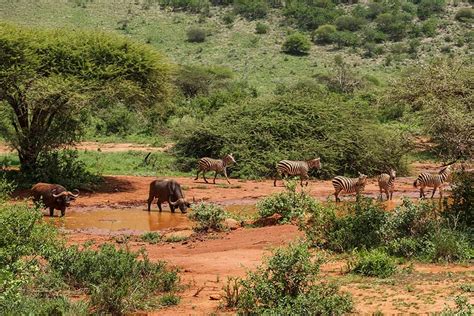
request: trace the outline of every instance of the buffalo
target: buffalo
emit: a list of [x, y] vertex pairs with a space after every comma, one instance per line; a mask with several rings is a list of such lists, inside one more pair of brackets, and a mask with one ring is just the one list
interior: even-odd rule
[[150, 183], [149, 195], [148, 202], [148, 210], [150, 213], [150, 208], [153, 201], [156, 197], [158, 199], [157, 203], [160, 213], [162, 210], [161, 204], [166, 201], [169, 205], [171, 212], [175, 213], [175, 208], [178, 207], [182, 213], [186, 213], [189, 206], [190, 208], [190, 203], [185, 200], [180, 184], [173, 180], [168, 180], [155, 180]]
[[73, 190], [74, 193], [66, 190], [63, 186], [55, 184], [41, 183], [37, 183], [31, 189], [33, 197], [33, 201], [37, 203], [41, 201], [47, 209], [49, 208], [51, 217], [55, 216], [54, 215], [54, 210], [56, 209], [61, 211], [61, 216], [65, 215], [66, 208], [70, 205], [70, 202], [76, 199], [79, 195], [79, 191], [76, 189]]

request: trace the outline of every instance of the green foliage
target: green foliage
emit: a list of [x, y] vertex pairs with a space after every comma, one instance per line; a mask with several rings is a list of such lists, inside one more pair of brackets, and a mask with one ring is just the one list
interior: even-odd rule
[[[91, 104], [111, 103], [122, 102], [137, 110], [158, 106], [170, 97], [170, 67], [163, 57], [149, 47], [118, 36], [95, 32], [61, 30], [57, 31], [43, 31], [6, 24], [0, 26], [0, 54], [3, 60], [0, 71], [0, 97], [3, 122], [0, 133], [19, 153], [22, 170], [29, 173], [34, 169], [39, 154], [76, 141], [81, 137]], [[20, 113], [31, 113], [28, 118]]]
[[439, 19], [433, 18], [429, 18], [422, 23], [421, 27], [422, 33], [429, 37], [433, 37], [437, 34], [438, 20]]
[[268, 33], [269, 29], [269, 26], [266, 24], [261, 22], [257, 22], [256, 26], [256, 30], [255, 30], [257, 34], [264, 34]]
[[[299, 88], [295, 87], [279, 95], [254, 99], [244, 100], [239, 104], [230, 103], [214, 112], [212, 116], [207, 118], [177, 135], [176, 151], [180, 161], [190, 162], [189, 168], [194, 167], [196, 159], [200, 157], [219, 157], [229, 152], [235, 153], [238, 164], [231, 168], [238, 176], [253, 177], [273, 176], [276, 162], [283, 159], [303, 160], [320, 156], [324, 167], [320, 172], [324, 178], [339, 174], [355, 174], [359, 171], [370, 175], [383, 170], [388, 165], [392, 166], [403, 174], [405, 169], [402, 158], [407, 149], [406, 143], [398, 133], [387, 127], [382, 127], [376, 120], [376, 114], [371, 106], [364, 100], [346, 100], [340, 96], [323, 90], [318, 86], [308, 89], [303, 85]], [[229, 130], [228, 125], [232, 124], [233, 128]]]
[[318, 27], [313, 33], [313, 40], [315, 43], [324, 44], [328, 44], [332, 43], [333, 39], [333, 35], [336, 31], [336, 27], [332, 25], [326, 24]]
[[223, 22], [228, 25], [232, 25], [234, 22], [236, 18], [236, 14], [233, 12], [227, 12], [222, 18]]
[[461, 22], [468, 23], [472, 23], [474, 20], [474, 9], [470, 8], [463, 8], [459, 9], [455, 16], [455, 19]]
[[349, 268], [352, 273], [360, 274], [366, 276], [373, 277], [386, 278], [392, 275], [396, 272], [396, 264], [395, 260], [382, 250], [378, 249], [376, 249], [369, 251], [363, 251], [356, 253], [356, 257], [353, 262], [349, 262]]
[[6, 202], [10, 195], [14, 190], [16, 186], [15, 186], [14, 182], [8, 180], [4, 173], [0, 177], [0, 203]]
[[293, 244], [286, 248], [280, 248], [274, 251], [272, 257], [268, 258], [255, 272], [248, 272], [246, 278], [241, 281], [241, 288], [238, 295], [238, 312], [244, 314], [276, 314], [280, 315], [303, 314], [310, 310], [313, 314], [334, 315], [342, 315], [352, 310], [352, 300], [347, 294], [340, 294], [336, 286], [331, 284], [317, 284], [317, 275], [321, 261], [313, 259], [305, 244]]
[[234, 11], [237, 13], [250, 20], [265, 18], [268, 13], [269, 8], [266, 0], [234, 0]]
[[443, 12], [446, 4], [446, 0], [421, 0], [418, 6], [417, 14], [420, 19], [425, 19], [429, 17], [434, 14], [437, 14]]
[[31, 184], [40, 182], [60, 184], [71, 190], [74, 188], [84, 189], [88, 189], [102, 182], [102, 177], [88, 170], [86, 166], [79, 158], [78, 151], [74, 150], [58, 150], [41, 154], [37, 161], [37, 168], [32, 172], [28, 176], [23, 182], [26, 181]]
[[287, 37], [287, 38], [283, 44], [282, 49], [282, 51], [288, 54], [293, 55], [304, 55], [308, 54], [309, 51], [311, 46], [309, 39], [303, 34], [298, 32], [295, 32]]
[[331, 42], [332, 42], [337, 45], [338, 48], [347, 47], [355, 47], [359, 45], [360, 41], [358, 37], [355, 33], [347, 31], [335, 31], [331, 36]]
[[209, 11], [210, 5], [209, 0], [159, 0], [160, 5], [164, 6], [165, 7], [170, 7], [174, 10], [181, 10], [188, 11], [194, 13], [206, 13]]
[[335, 21], [335, 24], [338, 30], [343, 31], [355, 31], [359, 30], [364, 23], [365, 22], [363, 19], [356, 17], [348, 15], [341, 15], [343, 16], [339, 16]]
[[183, 95], [188, 98], [204, 95], [209, 95], [212, 91], [224, 88], [233, 75], [232, 71], [228, 68], [216, 66], [212, 67], [192, 66], [183, 66], [180, 67], [175, 79], [175, 83]]
[[206, 32], [204, 29], [197, 27], [193, 27], [189, 29], [188, 29], [186, 33], [187, 39], [188, 42], [195, 43], [201, 43], [205, 41], [206, 39]]
[[342, 14], [342, 10], [339, 9], [330, 1], [293, 0], [288, 2], [283, 10], [283, 13], [289, 21], [295, 24], [300, 28], [304, 30], [311, 31], [316, 29], [320, 26], [326, 24], [331, 24], [335, 18]]
[[160, 241], [162, 237], [159, 233], [155, 232], [146, 232], [140, 237], [142, 241], [146, 242], [150, 244], [156, 244]]
[[318, 207], [316, 200], [312, 198], [309, 194], [303, 191], [299, 193], [297, 191], [298, 182], [295, 181], [285, 182], [286, 191], [274, 194], [266, 197], [257, 203], [258, 217], [263, 218], [278, 214], [282, 216], [279, 222], [285, 223], [295, 219], [301, 219], [305, 213], [310, 213], [314, 211], [314, 209]]
[[425, 254], [429, 261], [434, 262], [442, 261], [443, 262], [453, 262], [469, 260], [474, 258], [474, 250], [472, 246], [472, 239], [471, 243], [465, 233], [446, 228], [440, 228], [430, 234], [428, 243], [426, 243]]
[[462, 296], [460, 295], [455, 297], [456, 308], [451, 308], [447, 307], [439, 314], [442, 316], [467, 316], [471, 315], [474, 311], [474, 306], [469, 301], [468, 297]]
[[[413, 117], [417, 118], [417, 122], [421, 123], [422, 128], [431, 138], [436, 145], [433, 151], [446, 160], [462, 158], [467, 159], [473, 156], [474, 140], [471, 136], [470, 122], [474, 121], [474, 114], [471, 107], [473, 101], [472, 76], [473, 69], [472, 64], [455, 59], [438, 59], [429, 64], [412, 69], [388, 91], [383, 102], [384, 116], [390, 119], [400, 119], [402, 114], [405, 119]], [[394, 117], [392, 113], [398, 114]]]
[[209, 204], [201, 203], [196, 206], [193, 206], [191, 212], [188, 216], [191, 220], [196, 222], [197, 226], [193, 229], [199, 232], [220, 231], [224, 230], [223, 222], [226, 217], [226, 213], [224, 209], [219, 206], [215, 204]]
[[385, 13], [378, 15], [375, 21], [379, 30], [385, 33], [394, 41], [398, 41], [404, 38], [408, 33], [412, 18], [410, 15], [401, 13], [397, 14], [389, 13]]
[[[133, 253], [123, 249], [117, 249], [111, 244], [105, 244], [100, 246], [98, 250], [94, 250], [86, 246], [81, 250], [76, 246], [71, 246], [46, 256], [52, 268], [60, 274], [70, 286], [78, 288], [87, 288], [91, 296], [91, 302], [95, 307], [97, 311], [118, 314], [133, 310], [146, 308], [154, 304], [151, 300], [155, 293], [169, 292], [175, 289], [179, 279], [176, 272], [168, 270], [165, 262], [150, 262], [145, 252]], [[140, 255], [141, 260], [137, 259]]]
[[449, 222], [452, 227], [459, 229], [464, 229], [468, 230], [470, 229], [473, 234], [474, 226], [474, 177], [473, 173], [462, 170], [460, 172], [456, 172], [452, 177], [451, 184], [452, 191], [451, 196], [452, 202], [445, 200], [444, 211], [442, 214]]

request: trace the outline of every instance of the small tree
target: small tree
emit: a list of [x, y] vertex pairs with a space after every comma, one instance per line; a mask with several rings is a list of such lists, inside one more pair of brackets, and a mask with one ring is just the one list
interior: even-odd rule
[[309, 51], [311, 46], [310, 42], [306, 36], [300, 33], [296, 32], [296, 33], [291, 34], [287, 39], [283, 45], [282, 50], [286, 53], [293, 55], [306, 55]]
[[336, 27], [332, 25], [327, 24], [319, 26], [314, 32], [313, 35], [313, 40], [315, 43], [324, 44], [330, 44], [332, 41], [332, 37], [333, 35], [336, 31]]
[[90, 104], [121, 102], [137, 109], [146, 109], [161, 101], [167, 100], [169, 95], [170, 68], [161, 55], [147, 47], [130, 41], [124, 38], [101, 33], [61, 31], [40, 31], [8, 24], [0, 24], [0, 102], [1, 118], [0, 133], [18, 153], [22, 171], [28, 172], [34, 169], [40, 153], [73, 143], [80, 139]]

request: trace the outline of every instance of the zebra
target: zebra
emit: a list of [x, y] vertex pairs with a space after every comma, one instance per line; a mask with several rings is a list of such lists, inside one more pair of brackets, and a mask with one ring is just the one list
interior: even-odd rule
[[451, 171], [451, 165], [448, 165], [440, 170], [437, 174], [422, 173], [418, 175], [417, 179], [415, 180], [413, 184], [416, 189], [419, 185], [420, 191], [420, 198], [425, 198], [425, 194], [424, 191], [425, 187], [433, 187], [433, 190], [431, 198], [433, 198], [437, 188], [439, 188], [440, 199], [443, 196], [442, 187], [443, 183], [447, 180], [450, 175]]
[[230, 182], [227, 176], [226, 167], [232, 164], [237, 164], [232, 154], [225, 155], [222, 159], [214, 159], [206, 157], [202, 158], [198, 161], [198, 169], [197, 174], [195, 180], [198, 180], [199, 174], [202, 171], [203, 178], [207, 184], [208, 182], [204, 174], [208, 171], [215, 171], [215, 174], [213, 183], [215, 184], [216, 178], [218, 173], [223, 173], [227, 181], [230, 185]]
[[[276, 167], [277, 173], [274, 179], [274, 187], [276, 184], [278, 177], [291, 176], [300, 175], [300, 181], [302, 187], [303, 185], [303, 180], [308, 180], [308, 171], [311, 169], [320, 169], [321, 165], [320, 158], [310, 159], [312, 160], [303, 161], [299, 161], [283, 160], [277, 163]], [[306, 181], [306, 186], [308, 185], [308, 181]]]
[[392, 200], [396, 175], [396, 171], [394, 169], [390, 169], [390, 170], [389, 174], [385, 173], [380, 174], [377, 179], [380, 191], [380, 197], [381, 201], [383, 198], [382, 196], [384, 191], [385, 192], [387, 197], [387, 200]]
[[367, 176], [359, 172], [359, 178], [349, 178], [341, 176], [337, 176], [332, 179], [332, 183], [334, 187], [335, 191], [334, 196], [335, 194], [336, 202], [339, 202], [340, 200], [338, 196], [341, 191], [345, 191], [347, 193], [351, 193], [356, 192], [357, 196], [364, 190], [367, 179]]

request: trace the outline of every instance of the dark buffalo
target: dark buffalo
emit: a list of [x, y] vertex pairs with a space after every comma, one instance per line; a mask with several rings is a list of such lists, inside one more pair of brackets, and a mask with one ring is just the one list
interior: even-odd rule
[[161, 204], [164, 202], [168, 202], [171, 212], [175, 213], [174, 212], [176, 207], [180, 209], [182, 213], [186, 213], [188, 207], [190, 207], [190, 203], [186, 201], [182, 192], [180, 184], [173, 180], [156, 180], [150, 183], [148, 203], [148, 211], [150, 211], [151, 204], [156, 197], [158, 199], [157, 203], [160, 213], [162, 210]]
[[73, 192], [78, 192], [75, 194], [66, 190], [63, 186], [55, 184], [42, 183], [38, 183], [32, 187], [31, 192], [32, 190], [33, 200], [37, 202], [41, 201], [45, 207], [49, 208], [50, 212], [50, 216], [54, 216], [54, 210], [56, 209], [61, 211], [61, 216], [65, 216], [66, 207], [70, 206], [70, 202], [74, 200], [79, 196], [79, 192], [76, 188]]

